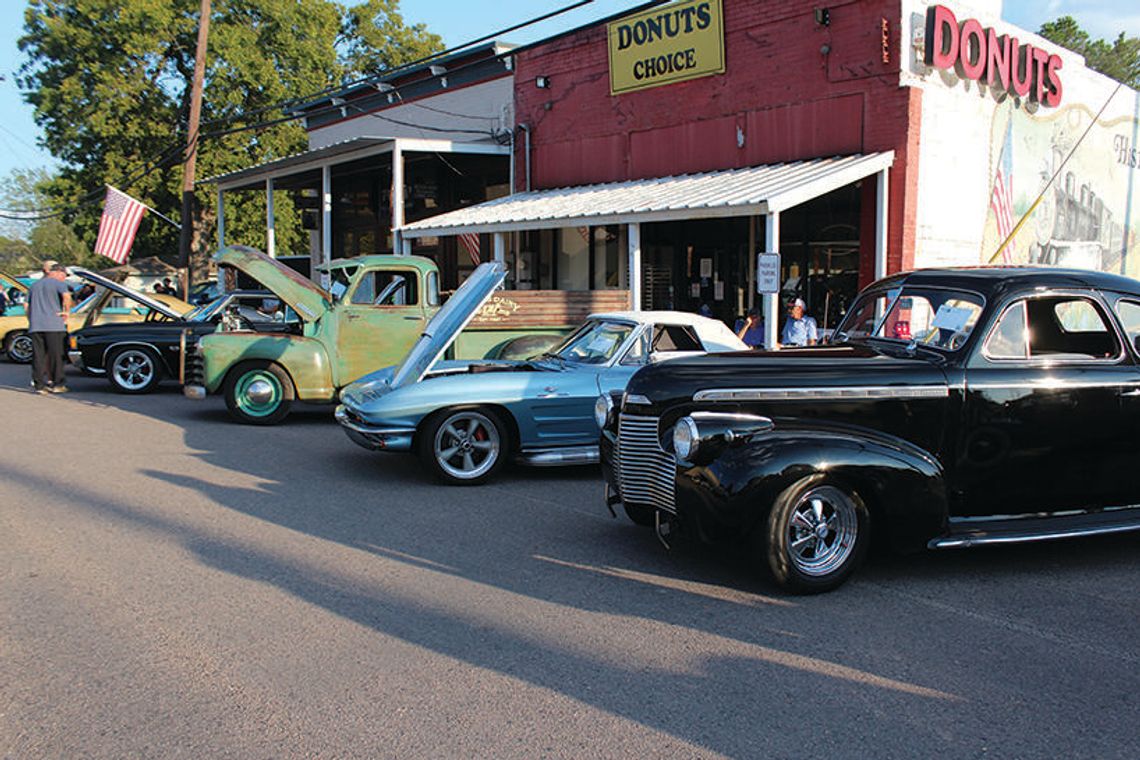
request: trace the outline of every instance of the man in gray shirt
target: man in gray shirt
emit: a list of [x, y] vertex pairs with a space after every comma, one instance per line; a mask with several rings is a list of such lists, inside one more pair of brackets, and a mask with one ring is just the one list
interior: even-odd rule
[[70, 292], [65, 282], [66, 272], [64, 266], [49, 261], [45, 266], [45, 275], [31, 286], [29, 291], [27, 312], [29, 325], [28, 331], [32, 341], [33, 352], [32, 365], [32, 384], [36, 393], [62, 393], [68, 390], [64, 382], [64, 356], [67, 331], [67, 317], [72, 305]]

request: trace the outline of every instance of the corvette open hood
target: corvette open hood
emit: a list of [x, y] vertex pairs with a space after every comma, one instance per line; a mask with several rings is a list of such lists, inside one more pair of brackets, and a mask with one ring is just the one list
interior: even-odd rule
[[332, 298], [324, 289], [286, 265], [251, 247], [235, 245], [222, 248], [212, 259], [219, 265], [231, 266], [259, 282], [297, 312], [304, 321], [316, 321], [331, 308]]
[[28, 288], [24, 283], [14, 276], [4, 271], [0, 270], [0, 284], [6, 292], [13, 287], [22, 292], [27, 292]]
[[149, 295], [125, 286], [96, 273], [79, 267], [73, 267], [70, 272], [93, 284], [102, 287], [139, 303], [172, 319], [180, 319], [182, 315], [191, 310], [192, 306], [180, 300], [169, 297], [160, 300]]
[[395, 388], [419, 381], [442, 355], [504, 279], [507, 272], [505, 263], [500, 262], [490, 262], [481, 264], [426, 325], [424, 331], [390, 381], [390, 387]]

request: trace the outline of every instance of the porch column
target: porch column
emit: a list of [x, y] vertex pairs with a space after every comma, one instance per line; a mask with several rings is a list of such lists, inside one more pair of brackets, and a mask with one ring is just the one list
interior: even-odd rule
[[506, 262], [507, 238], [507, 233], [503, 232], [495, 232], [493, 235], [493, 261], [498, 262]]
[[888, 169], [884, 169], [877, 173], [876, 192], [876, 220], [874, 280], [887, 276], [887, 259], [888, 205]]
[[223, 190], [219, 187], [216, 194], [217, 226], [218, 248], [222, 248], [226, 246], [225, 237], [225, 214], [223, 198]]
[[[765, 347], [772, 350], [776, 345], [778, 340], [777, 326], [779, 311], [779, 301], [780, 293], [764, 293], [763, 300], [764, 321], [765, 329]], [[765, 250], [769, 253], [779, 253], [779, 212], [769, 212], [765, 218]]]
[[276, 258], [275, 239], [275, 219], [274, 196], [274, 179], [271, 177], [266, 179], [266, 197], [267, 201], [266, 212], [266, 254], [272, 258]]
[[628, 227], [628, 282], [630, 290], [630, 305], [632, 310], [639, 312], [642, 308], [642, 283], [641, 260], [640, 229], [640, 223], [630, 223]]
[[405, 255], [411, 250], [405, 250], [403, 243], [402, 228], [404, 221], [404, 165], [399, 141], [394, 141], [391, 155], [392, 167], [391, 202], [391, 225], [393, 245], [393, 252], [398, 255]]
[[[321, 263], [327, 267], [331, 260], [332, 234], [332, 199], [331, 176], [331, 166], [326, 164], [322, 168], [322, 224]], [[329, 284], [327, 271], [320, 278], [322, 286], [327, 288]]]

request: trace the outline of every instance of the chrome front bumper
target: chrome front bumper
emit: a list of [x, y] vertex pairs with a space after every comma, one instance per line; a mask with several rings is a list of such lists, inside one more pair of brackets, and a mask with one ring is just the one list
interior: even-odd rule
[[355, 443], [366, 449], [378, 451], [411, 451], [413, 440], [415, 428], [385, 428], [370, 426], [351, 415], [343, 404], [336, 406], [335, 418], [345, 431], [347, 436]]
[[206, 398], [207, 392], [205, 387], [200, 385], [185, 385], [183, 388], [183, 393], [185, 397], [196, 400], [201, 400]]

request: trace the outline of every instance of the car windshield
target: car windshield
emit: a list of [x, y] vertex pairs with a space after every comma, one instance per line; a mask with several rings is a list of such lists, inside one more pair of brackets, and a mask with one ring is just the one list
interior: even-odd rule
[[630, 324], [597, 320], [590, 320], [572, 334], [559, 346], [546, 354], [565, 361], [586, 364], [603, 364], [611, 360], [635, 327]]
[[835, 333], [834, 342], [873, 338], [909, 344], [923, 345], [942, 350], [955, 351], [962, 347], [982, 312], [983, 300], [979, 295], [970, 292], [930, 287], [909, 287], [870, 291], [861, 296], [849, 311]]

